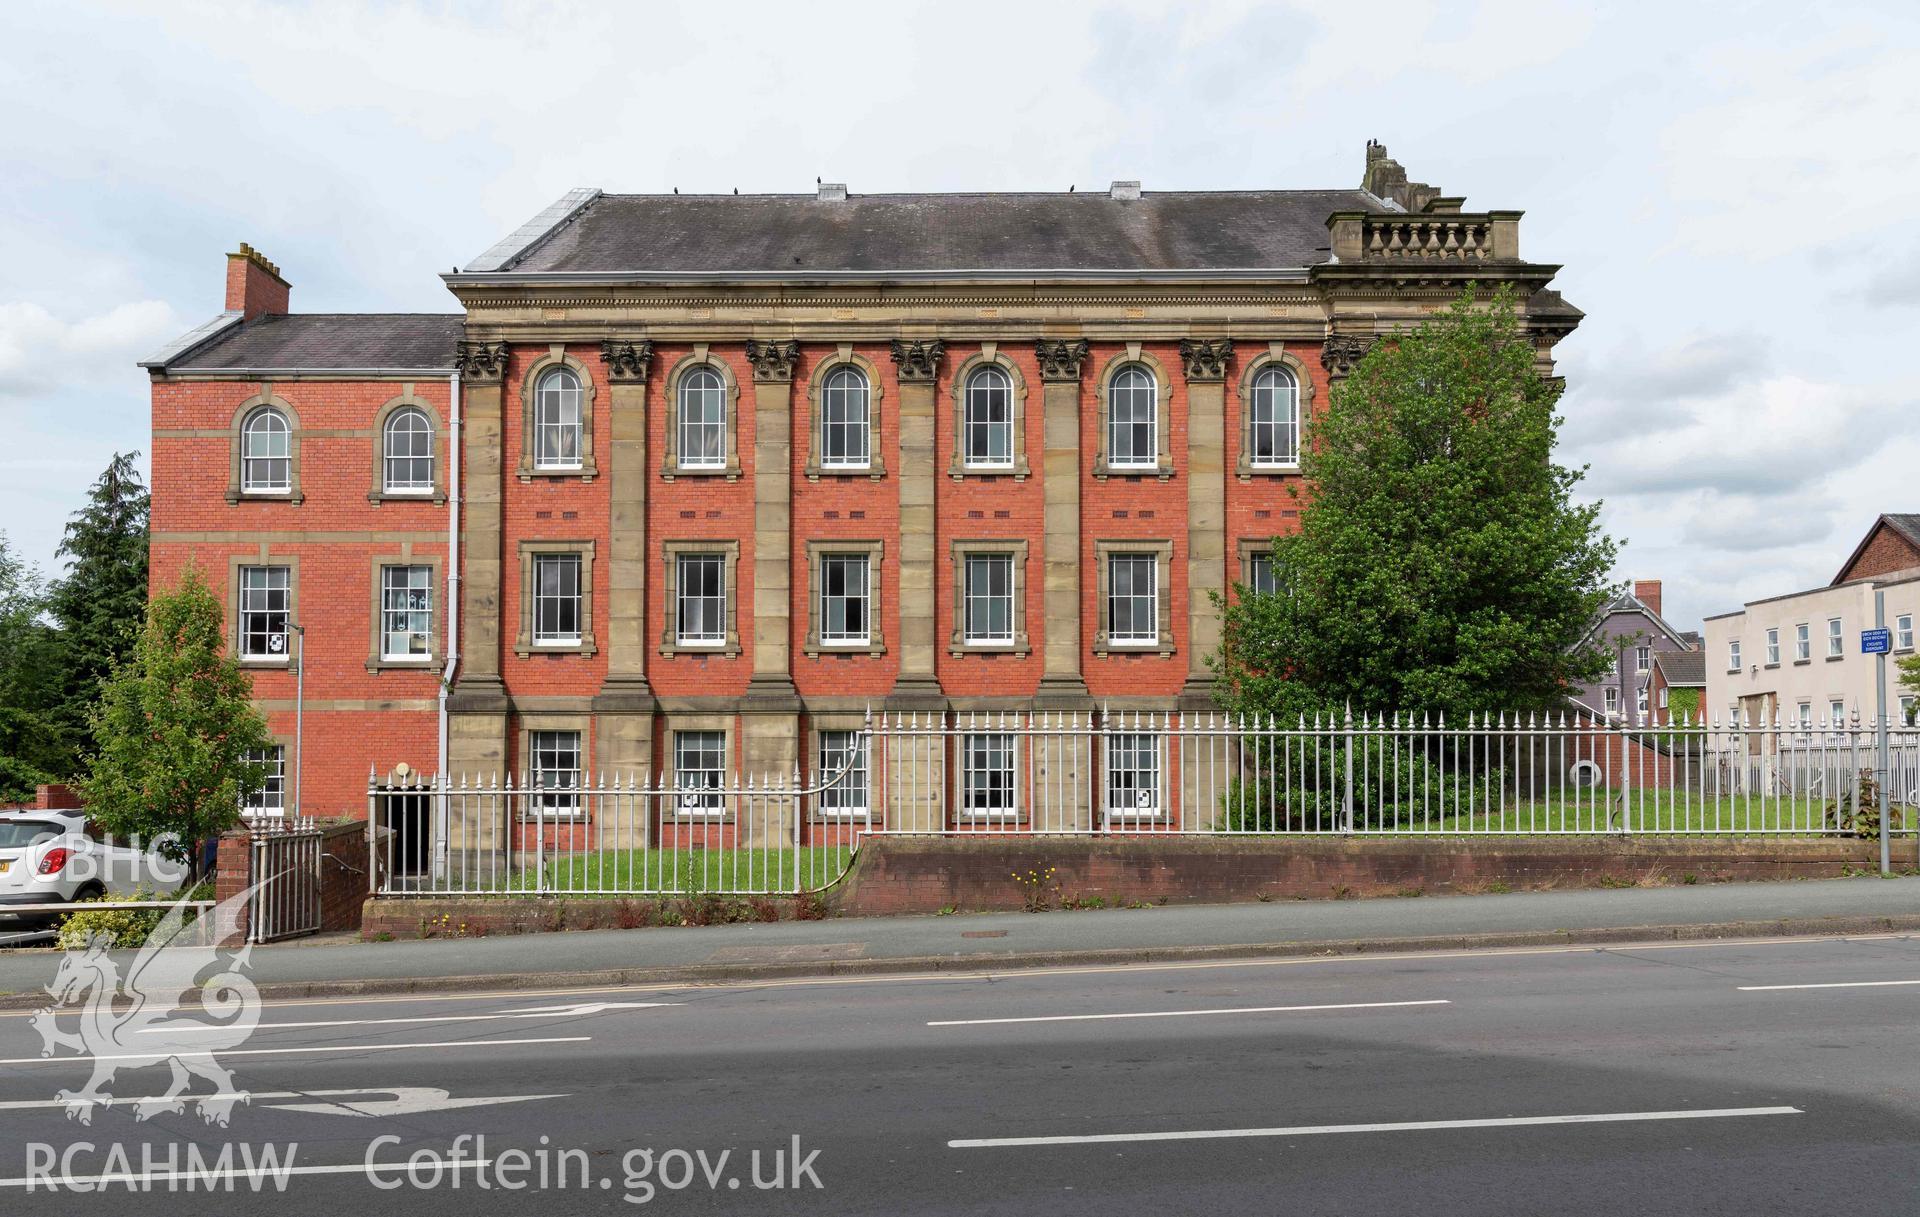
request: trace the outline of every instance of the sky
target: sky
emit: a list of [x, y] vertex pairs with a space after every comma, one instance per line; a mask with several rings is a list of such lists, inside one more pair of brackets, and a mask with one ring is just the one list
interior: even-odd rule
[[1667, 616], [1683, 629], [1753, 598], [1825, 584], [1881, 511], [1920, 511], [1920, 392], [1905, 367], [1920, 314], [1920, 156], [1920, 5], [1458, 3], [1068, 3], [699, 4], [68, 3], [0, 9], [0, 113], [0, 533], [49, 574], [64, 522], [113, 453], [148, 446], [148, 388], [136, 361], [220, 311], [225, 253], [246, 240], [282, 266], [296, 311], [457, 311], [438, 279], [575, 185], [618, 191], [812, 191], [816, 176], [864, 191], [1092, 189], [1136, 177], [1149, 189], [1357, 187], [1367, 139], [1471, 209], [1523, 209], [1522, 254], [1564, 267], [1555, 285], [1588, 316], [1557, 352], [1568, 382], [1560, 459], [1590, 468], [1581, 489], [1624, 545], [1617, 577], [1663, 579]]

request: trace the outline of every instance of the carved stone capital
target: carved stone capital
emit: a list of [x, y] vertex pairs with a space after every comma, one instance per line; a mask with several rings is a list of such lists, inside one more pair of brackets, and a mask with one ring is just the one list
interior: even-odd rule
[[1227, 374], [1227, 367], [1232, 355], [1233, 341], [1228, 338], [1214, 340], [1196, 339], [1184, 339], [1179, 343], [1186, 379], [1190, 382], [1224, 381]]
[[799, 343], [793, 340], [763, 342], [749, 338], [746, 343], [746, 355], [753, 367], [755, 382], [790, 382], [799, 355]]
[[1036, 343], [1036, 350], [1042, 381], [1079, 381], [1082, 364], [1089, 352], [1089, 343], [1085, 340], [1058, 340], [1038, 339]]
[[456, 367], [463, 380], [470, 383], [498, 383], [502, 378], [507, 363], [508, 347], [505, 342], [487, 342], [459, 340], [456, 347]]
[[648, 376], [653, 347], [651, 340], [642, 339], [634, 341], [604, 340], [601, 345], [603, 359], [611, 381], [615, 383], [628, 382], [644, 382]]
[[937, 377], [938, 367], [944, 353], [944, 341], [937, 339], [891, 340], [891, 355], [898, 368], [898, 377], [901, 382], [933, 382]]
[[1368, 335], [1332, 335], [1325, 339], [1322, 350], [1322, 363], [1331, 378], [1341, 378], [1350, 373], [1352, 369], [1375, 345], [1376, 337]]

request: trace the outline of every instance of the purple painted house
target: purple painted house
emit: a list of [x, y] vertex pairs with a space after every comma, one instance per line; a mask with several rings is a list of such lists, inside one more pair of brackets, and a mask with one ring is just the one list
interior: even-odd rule
[[1635, 579], [1630, 588], [1613, 599], [1600, 611], [1584, 642], [1597, 638], [1614, 657], [1613, 672], [1594, 684], [1576, 688], [1569, 698], [1575, 707], [1601, 717], [1612, 716], [1630, 722], [1652, 722], [1654, 658], [1658, 653], [1696, 651], [1701, 647], [1701, 636], [1695, 631], [1678, 631], [1661, 616], [1661, 581]]

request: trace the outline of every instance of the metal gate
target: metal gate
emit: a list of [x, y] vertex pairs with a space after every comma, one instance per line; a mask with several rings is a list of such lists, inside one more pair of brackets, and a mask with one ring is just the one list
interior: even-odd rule
[[312, 934], [319, 930], [321, 921], [321, 833], [311, 820], [262, 819], [251, 822], [251, 882], [255, 889], [249, 912], [248, 941], [264, 943]]

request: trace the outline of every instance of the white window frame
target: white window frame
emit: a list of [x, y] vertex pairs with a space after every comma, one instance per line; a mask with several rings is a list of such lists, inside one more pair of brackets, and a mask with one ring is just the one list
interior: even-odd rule
[[268, 765], [268, 773], [261, 788], [243, 793], [241, 799], [241, 814], [250, 817], [283, 817], [286, 810], [286, 749], [284, 745], [274, 744], [261, 751], [248, 751], [245, 760]]
[[1914, 639], [1913, 615], [1909, 613], [1896, 615], [1894, 644], [1896, 649], [1905, 650], [1914, 649]]
[[[541, 373], [534, 392], [533, 446], [533, 467], [538, 470], [580, 470], [584, 468], [584, 425], [585, 392], [578, 373], [567, 367], [552, 367]], [[571, 439], [571, 459], [565, 457], [569, 435]]]
[[[273, 405], [263, 405], [251, 411], [243, 421], [241, 432], [241, 492], [251, 494], [292, 495], [292, 426], [286, 415]], [[260, 452], [255, 445], [266, 440], [277, 440], [278, 451]]]
[[[1108, 554], [1107, 604], [1103, 607], [1107, 620], [1107, 642], [1112, 647], [1157, 646], [1160, 640], [1158, 625], [1159, 614], [1158, 555], [1153, 553], [1116, 552]], [[1124, 603], [1132, 608], [1133, 631], [1124, 633], [1117, 629]], [[1144, 596], [1133, 583], [1138, 580], [1140, 570], [1143, 565], [1147, 573], [1147, 586]], [[1144, 601], [1148, 626], [1144, 633], [1139, 630], [1139, 606]], [[1130, 587], [1123, 593], [1118, 576], [1123, 568], [1130, 573]]]
[[1275, 594], [1278, 590], [1277, 568], [1274, 556], [1270, 550], [1248, 554], [1248, 580], [1247, 585], [1250, 592], [1257, 594]]
[[[1011, 378], [1003, 368], [989, 364], [977, 368], [969, 374], [963, 393], [963, 440], [962, 467], [967, 470], [1011, 472], [1015, 467], [1014, 442], [1014, 387]], [[975, 448], [976, 438], [1003, 437], [1004, 459], [981, 454]], [[995, 394], [1000, 397], [1000, 418], [989, 416]], [[987, 446], [989, 453], [993, 446], [990, 442]]]
[[848, 763], [848, 754], [852, 753], [852, 764], [840, 781], [820, 792], [817, 799], [818, 814], [824, 818], [847, 819], [867, 819], [871, 812], [871, 739], [863, 731], [854, 729], [823, 729], [818, 732], [817, 781], [823, 782], [839, 773]]
[[1847, 716], [1844, 699], [1830, 698], [1828, 703], [1829, 725], [1838, 730], [1844, 730]]
[[[865, 648], [871, 645], [873, 619], [872, 558], [866, 553], [822, 553], [820, 559], [819, 643], [822, 649], [849, 647]], [[857, 633], [843, 629], [836, 633], [832, 627], [832, 605], [840, 603], [842, 622], [846, 619], [846, 605], [859, 602], [862, 627]], [[858, 566], [859, 589], [857, 596], [846, 593], [847, 583], [843, 576], [843, 592], [836, 596], [831, 589], [833, 573], [836, 567], [843, 568], [854, 564]]]
[[1158, 818], [1166, 811], [1165, 783], [1166, 779], [1165, 736], [1154, 732], [1120, 731], [1106, 735], [1102, 789], [1105, 812], [1109, 818]]
[[[1016, 639], [1015, 603], [1015, 555], [1004, 553], [965, 553], [962, 560], [963, 640], [967, 646], [1011, 645]], [[989, 564], [1005, 572], [1005, 633], [975, 633], [975, 604], [988, 606], [1004, 597], [995, 593], [978, 594], [975, 585], [976, 563], [984, 571]]]
[[[1298, 382], [1290, 368], [1276, 362], [1263, 367], [1254, 377], [1247, 407], [1250, 412], [1248, 434], [1250, 467], [1254, 469], [1298, 469], [1300, 453], [1300, 395]], [[1272, 455], [1261, 456], [1263, 435]]]
[[1766, 650], [1768, 666], [1777, 666], [1780, 662], [1780, 652], [1779, 631], [1778, 627], [1769, 627], [1766, 632]]
[[[674, 555], [675, 569], [674, 637], [677, 646], [692, 649], [721, 649], [727, 645], [727, 618], [726, 555], [719, 551], [678, 552]], [[691, 591], [689, 574], [697, 569], [704, 572], [710, 566], [714, 588], [711, 594]], [[688, 631], [690, 607], [705, 626], [699, 633]]]
[[[820, 468], [824, 471], [867, 471], [872, 465], [872, 389], [863, 371], [851, 364], [841, 364], [828, 371], [821, 382], [819, 391], [820, 425]], [[842, 451], [835, 455], [836, 438]]]
[[1837, 616], [1828, 618], [1826, 658], [1844, 658], [1844, 625], [1842, 617]]
[[1737, 671], [1742, 669], [1741, 641], [1736, 638], [1729, 641], [1729, 658], [1728, 665], [1730, 671]]
[[[289, 663], [291, 659], [292, 569], [285, 565], [241, 565], [239, 569], [235, 651], [242, 658], [252, 662]], [[279, 631], [253, 628], [252, 618], [261, 618], [263, 628], [277, 615], [279, 619]], [[257, 636], [266, 640], [264, 650], [253, 650], [253, 640]], [[279, 650], [272, 650], [274, 637], [279, 639]], [[275, 594], [279, 596], [279, 607], [272, 606]]]
[[[959, 767], [960, 795], [960, 814], [967, 819], [1018, 819], [1020, 812], [1020, 735], [1010, 732], [971, 732], [960, 736], [961, 763]], [[1005, 774], [1006, 802], [1004, 806], [976, 805], [975, 773]], [[996, 762], [991, 769], [984, 769], [976, 763], [982, 760]]]
[[[576, 551], [531, 554], [532, 577], [530, 642], [533, 647], [579, 647], [582, 643], [586, 607], [583, 601], [585, 557]], [[546, 571], [563, 572], [570, 567], [572, 571], [572, 583], [570, 593], [563, 585], [549, 589]], [[551, 605], [555, 618], [553, 626], [564, 626], [565, 607], [572, 605], [572, 630], [550, 628], [544, 610]]]
[[1916, 700], [1920, 699], [1920, 695], [1910, 694], [1900, 694], [1897, 700], [1897, 720], [1894, 726], [1902, 726], [1910, 724], [1909, 716]]
[[[434, 568], [425, 564], [395, 564], [381, 566], [380, 650], [382, 662], [430, 662], [433, 657], [433, 622]], [[395, 652], [390, 643], [397, 636], [406, 636], [406, 649]]]
[[[1151, 368], [1142, 363], [1131, 363], [1115, 371], [1107, 386], [1107, 438], [1106, 465], [1109, 470], [1121, 472], [1158, 471], [1160, 467], [1160, 454], [1158, 450], [1160, 408], [1158, 379]], [[1144, 454], [1135, 448], [1133, 441], [1143, 429], [1147, 440]], [[1126, 458], [1122, 458], [1121, 435], [1130, 433]], [[1144, 420], [1136, 416], [1143, 402], [1146, 410]], [[1124, 421], [1121, 408], [1123, 402], [1128, 406]]]
[[[725, 379], [712, 364], [702, 363], [685, 370], [679, 377], [677, 387], [677, 464], [680, 469], [726, 469], [728, 464], [728, 446], [727, 423], [729, 390]], [[710, 454], [705, 452], [709, 440], [715, 440]]]
[[[392, 411], [382, 428], [383, 492], [392, 495], [433, 495], [437, 489], [434, 456], [435, 435], [432, 420], [418, 406], [405, 406]], [[408, 451], [396, 452], [396, 439], [404, 439]], [[417, 473], [424, 467], [424, 477], [398, 476], [400, 472]]]
[[1636, 646], [1636, 670], [1640, 673], [1645, 673], [1651, 670], [1651, 653], [1652, 649], [1650, 645]]
[[1796, 625], [1795, 630], [1795, 646], [1796, 662], [1805, 662], [1810, 661], [1811, 654], [1810, 631], [1810, 623], [1803, 622]]
[[[684, 818], [720, 818], [726, 814], [727, 756], [727, 734], [724, 730], [700, 728], [680, 728], [673, 731], [671, 740], [673, 769], [673, 813]], [[687, 764], [690, 759], [699, 764]]]
[[1646, 684], [1641, 684], [1636, 691], [1636, 709], [1637, 721], [1645, 723], [1650, 712], [1650, 704], [1649, 689]]
[[1609, 715], [1616, 715], [1619, 711], [1619, 690], [1617, 685], [1610, 684], [1603, 687], [1603, 704], [1604, 712]]
[[582, 793], [584, 766], [584, 736], [580, 730], [533, 729], [528, 732], [529, 811], [537, 818], [566, 818], [578, 816], [583, 812]]

